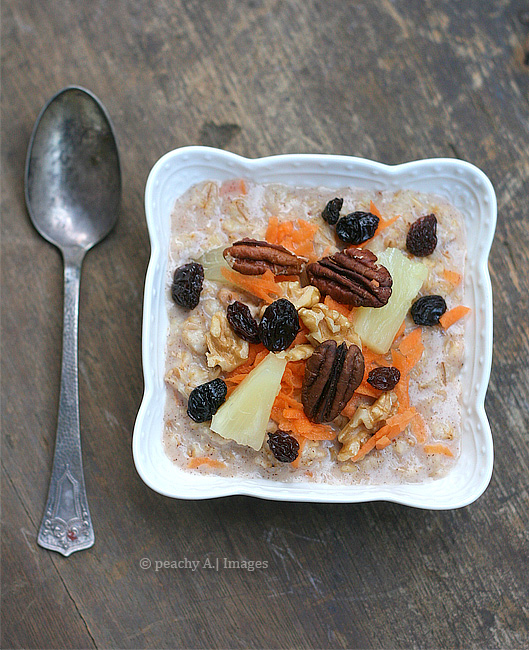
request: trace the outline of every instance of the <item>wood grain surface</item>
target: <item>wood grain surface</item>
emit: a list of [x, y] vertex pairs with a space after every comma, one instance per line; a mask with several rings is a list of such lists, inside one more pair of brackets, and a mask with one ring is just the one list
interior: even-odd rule
[[[527, 648], [529, 644], [529, 371], [529, 5], [526, 0], [320, 0], [129, 0], [10, 0], [2, 5], [2, 356], [3, 648]], [[475, 504], [457, 511], [427, 512], [385, 503], [361, 505], [321, 505], [277, 503], [242, 497], [193, 503], [168, 499], [149, 490], [137, 475], [131, 457], [131, 434], [143, 387], [140, 350], [143, 281], [150, 251], [142, 201], [145, 182], [152, 164], [171, 148], [200, 142], [251, 157], [290, 152], [320, 152], [358, 155], [389, 163], [439, 156], [462, 157], [488, 173], [498, 193], [499, 217], [490, 263], [494, 294], [495, 341], [493, 370], [486, 405], [495, 440], [495, 472], [489, 488]], [[80, 357], [81, 422], [86, 481], [96, 534], [96, 545], [67, 559], [36, 546], [36, 534], [46, 500], [57, 416], [62, 326], [62, 274], [59, 253], [32, 230], [23, 199], [23, 166], [30, 133], [41, 106], [61, 87], [74, 83], [90, 88], [105, 103], [115, 124], [123, 163], [124, 193], [119, 223], [113, 233], [86, 257], [81, 292]], [[155, 562], [184, 560], [251, 560], [268, 562], [267, 570], [158, 569]], [[141, 558], [152, 560], [151, 569], [140, 569]]]

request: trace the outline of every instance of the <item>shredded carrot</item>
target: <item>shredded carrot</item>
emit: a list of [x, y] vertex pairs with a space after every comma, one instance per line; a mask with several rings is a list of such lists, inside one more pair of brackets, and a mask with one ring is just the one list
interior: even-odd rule
[[275, 243], [278, 238], [278, 230], [279, 222], [277, 216], [270, 217], [265, 237], [266, 241], [270, 243]]
[[404, 320], [401, 325], [399, 329], [395, 335], [393, 342], [394, 343], [398, 338], [404, 334], [405, 328], [405, 320]]
[[353, 417], [358, 407], [361, 397], [359, 394], [355, 393], [351, 398], [342, 411], [342, 414], [349, 419]]
[[462, 276], [458, 272], [449, 270], [448, 269], [444, 269], [443, 271], [443, 275], [446, 280], [451, 284], [455, 286], [459, 285], [462, 279]]
[[220, 461], [212, 459], [208, 457], [197, 457], [190, 459], [187, 466], [191, 469], [195, 469], [203, 465], [206, 465], [210, 467], [219, 469], [226, 468], [226, 464]]
[[395, 215], [395, 216], [387, 220], [383, 220], [381, 224], [380, 222], [376, 233], [374, 234], [379, 234], [380, 232], [388, 227], [393, 224], [396, 220], [400, 218], [400, 215]]
[[378, 390], [372, 387], [366, 382], [363, 381], [356, 390], [357, 394], [364, 395], [370, 397], [377, 398], [381, 395], [381, 391]]
[[351, 308], [344, 305], [334, 300], [330, 296], [326, 295], [324, 300], [324, 304], [328, 307], [338, 312], [346, 317], [349, 317], [351, 310]]
[[360, 449], [356, 455], [351, 459], [354, 463], [362, 458], [370, 451], [375, 447], [377, 440], [374, 434]]
[[416, 417], [412, 420], [411, 425], [412, 431], [416, 438], [418, 443], [422, 444], [426, 441], [427, 437], [427, 432], [426, 425], [422, 416], [418, 413]]
[[408, 407], [410, 402], [409, 399], [409, 375], [405, 374], [401, 374], [401, 377], [394, 389], [396, 395], [399, 403], [403, 407]]
[[363, 346], [362, 351], [364, 358], [366, 366], [379, 365], [387, 365], [388, 362], [385, 355], [381, 355], [373, 352], [365, 346]]
[[401, 215], [397, 215], [389, 219], [384, 220], [380, 212], [376, 207], [372, 200], [370, 203], [370, 212], [379, 218], [379, 223], [373, 237], [360, 244], [355, 247], [362, 248], [368, 244], [371, 240], [396, 221]]
[[448, 328], [468, 314], [471, 310], [470, 308], [462, 305], [459, 305], [447, 311], [440, 317], [439, 321], [441, 325], [444, 329], [448, 329]]
[[448, 446], [438, 443], [434, 444], [424, 445], [424, 449], [427, 454], [440, 454], [448, 456], [452, 458], [454, 454]]
[[271, 271], [267, 270], [263, 275], [255, 276], [245, 275], [237, 272], [232, 269], [222, 268], [221, 273], [229, 282], [268, 303], [272, 302], [283, 295], [283, 291], [275, 281], [274, 276]]
[[[385, 435], [389, 437], [402, 432], [412, 420], [416, 417], [417, 413], [416, 409], [413, 407], [402, 408], [402, 406], [397, 413], [386, 420], [385, 426], [374, 435], [378, 438], [377, 439]], [[386, 427], [390, 427], [392, 431], [381, 433], [381, 431]]]
[[401, 374], [401, 378], [409, 373], [412, 367], [409, 362], [407, 358], [398, 350], [392, 349], [391, 351], [392, 361], [392, 365], [398, 369]]
[[376, 216], [381, 220], [382, 218], [382, 216], [380, 212], [373, 202], [374, 201], [370, 201], [370, 212]]
[[376, 441], [376, 448], [379, 449], [383, 449], [391, 444], [392, 441], [386, 436], [382, 436], [379, 440]]
[[296, 336], [290, 347], [295, 347], [295, 346], [307, 343], [308, 339], [307, 338], [307, 334], [309, 331], [307, 327], [303, 324], [301, 329]]
[[317, 225], [301, 219], [294, 221], [287, 221], [279, 223], [278, 218], [274, 216], [270, 218], [265, 237], [269, 243], [275, 244], [283, 246], [295, 254], [308, 257], [313, 262], [316, 258], [314, 247], [314, 236], [318, 229]]
[[422, 332], [421, 327], [417, 327], [404, 337], [399, 346], [400, 352], [406, 356], [409, 355], [412, 350], [422, 343]]

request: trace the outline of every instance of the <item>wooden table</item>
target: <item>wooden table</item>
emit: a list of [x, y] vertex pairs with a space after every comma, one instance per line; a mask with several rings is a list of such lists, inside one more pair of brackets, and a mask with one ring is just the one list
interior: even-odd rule
[[[4, 3], [2, 27], [2, 331], [3, 648], [280, 648], [526, 648], [529, 644], [529, 441], [528, 437], [529, 267], [529, 6], [525, 0], [467, 1], [376, 0], [372, 2], [338, 0], [124, 1], [13, 0]], [[153, 163], [171, 148], [198, 143], [222, 147], [249, 157], [285, 152], [324, 152], [357, 155], [391, 163], [436, 156], [460, 157], [481, 167], [492, 179], [500, 200], [498, 226], [490, 260], [495, 306], [494, 366], [486, 404], [495, 439], [495, 471], [489, 489], [475, 504], [457, 511], [425, 512], [391, 504], [327, 505], [276, 503], [243, 497], [184, 503], [152, 493], [136, 474], [131, 455], [131, 433], [142, 394], [141, 341], [142, 289], [149, 251], [143, 204], [144, 182]], [[61, 261], [58, 252], [36, 234], [29, 222], [23, 199], [23, 168], [28, 139], [38, 111], [53, 93], [72, 82], [93, 90], [107, 106], [115, 124], [123, 162], [124, 194], [119, 224], [109, 238], [87, 256], [83, 274], [80, 335], [80, 397], [85, 474], [97, 539], [95, 547], [66, 559], [36, 546], [36, 533], [45, 504], [53, 450], [58, 399], [62, 314]], [[155, 562], [216, 559], [267, 561], [267, 570], [155, 569]], [[140, 568], [141, 558], [152, 560], [151, 569]]]

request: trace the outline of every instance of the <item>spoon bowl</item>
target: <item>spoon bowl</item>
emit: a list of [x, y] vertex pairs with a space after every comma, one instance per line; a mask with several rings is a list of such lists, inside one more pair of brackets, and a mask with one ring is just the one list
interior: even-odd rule
[[121, 178], [118, 150], [110, 120], [103, 106], [91, 92], [79, 87], [68, 87], [56, 94], [45, 106], [37, 119], [30, 142], [26, 164], [25, 180], [26, 204], [34, 226], [43, 237], [60, 248], [71, 246], [77, 246], [87, 250], [103, 239], [113, 227], [117, 219], [121, 193]]
[[59, 248], [64, 259], [64, 315], [61, 381], [56, 442], [47, 505], [37, 538], [39, 545], [67, 556], [74, 552], [91, 547], [95, 538], [86, 496], [81, 450], [78, 385], [78, 340], [79, 294], [82, 262], [86, 252], [105, 237], [116, 223], [121, 195], [121, 174], [118, 150], [111, 122], [103, 106], [93, 94], [80, 87], [70, 86], [57, 93], [46, 105], [38, 116], [29, 144], [25, 173], [25, 192], [28, 211], [36, 230], [47, 240]]

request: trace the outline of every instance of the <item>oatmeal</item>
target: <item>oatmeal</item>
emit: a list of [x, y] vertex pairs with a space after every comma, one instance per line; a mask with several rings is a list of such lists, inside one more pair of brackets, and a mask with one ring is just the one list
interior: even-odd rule
[[459, 455], [461, 424], [460, 404], [464, 322], [463, 280], [466, 249], [463, 217], [439, 196], [408, 191], [382, 192], [353, 189], [300, 188], [235, 180], [222, 183], [210, 181], [195, 185], [177, 200], [172, 215], [167, 281], [168, 334], [166, 352], [166, 399], [163, 442], [167, 455], [184, 470], [248, 478], [352, 484], [409, 483], [434, 479], [446, 475]]

